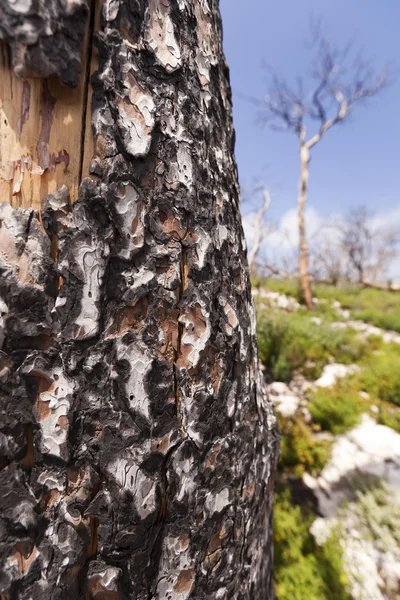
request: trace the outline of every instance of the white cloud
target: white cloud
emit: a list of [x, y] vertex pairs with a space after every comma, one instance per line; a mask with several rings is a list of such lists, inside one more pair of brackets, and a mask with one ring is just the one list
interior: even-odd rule
[[378, 229], [385, 229], [400, 228], [400, 206], [389, 211], [385, 212], [378, 213], [372, 216], [370, 222]]
[[[276, 228], [269, 225], [264, 225], [264, 236], [263, 244], [264, 248], [279, 249], [283, 251], [296, 249], [299, 243], [298, 224], [297, 209], [290, 209], [283, 214]], [[314, 208], [308, 208], [305, 212], [305, 219], [307, 234], [310, 239], [314, 237], [323, 225], [323, 220]], [[251, 249], [255, 233], [255, 224], [257, 213], [255, 211], [246, 214], [243, 218], [243, 223], [244, 231], [248, 245]]]
[[[264, 235], [261, 250], [262, 254], [271, 258], [287, 257], [297, 251], [299, 241], [297, 209], [293, 208], [284, 213], [275, 227], [264, 225]], [[322, 217], [312, 206], [305, 210], [305, 221], [307, 237], [310, 245], [322, 240], [326, 244], [335, 246], [337, 242], [337, 230], [331, 223], [338, 224], [346, 218], [344, 213], [333, 213], [326, 218]], [[377, 229], [400, 229], [400, 206], [384, 212], [378, 212], [371, 217], [371, 224]], [[246, 214], [243, 218], [243, 226], [248, 246], [251, 250], [255, 232], [255, 223], [257, 211]], [[394, 259], [391, 264], [388, 276], [394, 278], [400, 278], [400, 257]]]
[[387, 274], [387, 278], [390, 279], [394, 280], [399, 283], [400, 279], [400, 257], [396, 257], [391, 263]]

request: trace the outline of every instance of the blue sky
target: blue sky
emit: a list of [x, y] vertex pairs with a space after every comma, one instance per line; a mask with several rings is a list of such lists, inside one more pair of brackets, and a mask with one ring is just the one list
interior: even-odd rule
[[263, 180], [269, 187], [272, 198], [270, 218], [277, 219], [296, 205], [299, 169], [296, 138], [293, 134], [272, 132], [257, 122], [257, 108], [239, 96], [245, 94], [262, 98], [266, 91], [266, 74], [262, 67], [263, 59], [286, 77], [289, 82], [308, 71], [311, 54], [304, 43], [309, 35], [310, 17], [322, 18], [325, 32], [339, 46], [352, 39], [356, 48], [379, 67], [388, 59], [396, 61], [398, 73], [396, 80], [365, 106], [360, 107], [348, 122], [330, 130], [312, 154], [309, 187], [309, 206], [314, 208], [321, 217], [344, 212], [352, 205], [366, 204], [377, 213], [397, 213], [400, 206], [400, 0], [280, 0], [275, 2], [264, 0], [220, 0], [224, 32], [224, 50], [230, 67], [236, 135], [236, 155], [242, 187], [249, 186], [254, 178]]

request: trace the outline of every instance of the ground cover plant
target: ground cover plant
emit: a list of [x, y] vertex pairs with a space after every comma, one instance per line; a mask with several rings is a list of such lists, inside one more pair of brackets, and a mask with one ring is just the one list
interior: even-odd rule
[[348, 378], [338, 382], [332, 388], [320, 388], [311, 395], [311, 399], [308, 405], [308, 409], [314, 422], [320, 425], [323, 430], [329, 431], [336, 435], [344, 433], [358, 424], [362, 412], [368, 410], [369, 404], [360, 396], [358, 388], [357, 382], [353, 383], [354, 378]]
[[271, 310], [258, 311], [257, 329], [259, 352], [260, 358], [273, 380], [284, 381], [289, 381], [296, 370], [301, 372], [310, 379], [315, 379], [319, 377], [324, 366], [331, 360], [348, 364], [360, 359], [367, 350], [368, 342], [360, 340], [355, 331], [349, 328], [343, 329], [333, 329], [328, 322], [315, 323], [311, 314], [303, 308], [290, 314], [282, 310]]
[[[314, 283], [312, 287], [313, 295], [318, 299], [326, 300], [330, 305], [335, 301], [340, 302], [343, 308], [348, 309], [352, 318], [363, 320], [384, 329], [400, 332], [400, 292], [363, 287], [357, 284], [345, 283], [339, 287], [321, 283]], [[292, 296], [302, 304], [301, 291], [297, 279], [285, 280], [274, 278], [259, 278], [253, 280], [253, 287], [262, 287], [271, 291], [275, 291]], [[325, 309], [317, 303], [315, 309], [317, 313]]]
[[[334, 531], [323, 545], [319, 547], [309, 530], [316, 515], [311, 506], [304, 506], [304, 498], [298, 495], [292, 496], [289, 490], [301, 484], [305, 473], [317, 477], [329, 460], [335, 436], [346, 433], [360, 422], [363, 413], [369, 413], [379, 423], [400, 432], [400, 345], [384, 343], [381, 335], [366, 336], [348, 327], [331, 324], [346, 320], [337, 303], [350, 312], [350, 318], [362, 319], [382, 328], [400, 331], [395, 319], [400, 318], [400, 294], [351, 286], [345, 288], [314, 284], [313, 291], [318, 300], [312, 313], [303, 306], [291, 312], [275, 307], [263, 293], [256, 295], [258, 347], [267, 382], [278, 381], [289, 383], [300, 374], [312, 382], [320, 376], [325, 365], [334, 362], [357, 365], [357, 370], [330, 387], [310, 388], [305, 393], [305, 399], [292, 416], [278, 416], [282, 437], [275, 502], [274, 530], [275, 534], [275, 587], [277, 600], [344, 600], [349, 599], [348, 582], [343, 570], [342, 548], [338, 538], [346, 534], [342, 530]], [[301, 296], [297, 282], [269, 279], [258, 281], [260, 292], [264, 289], [291, 296], [301, 303]], [[362, 500], [359, 508], [353, 510], [364, 510]], [[382, 515], [386, 514], [382, 503]], [[372, 502], [368, 497], [368, 507]]]
[[275, 493], [274, 526], [275, 582], [275, 592], [277, 600], [342, 600], [351, 600], [347, 587], [347, 579], [343, 570], [342, 549], [334, 532], [323, 545], [319, 546], [310, 532], [310, 527], [314, 517], [307, 508], [294, 505], [288, 488]]

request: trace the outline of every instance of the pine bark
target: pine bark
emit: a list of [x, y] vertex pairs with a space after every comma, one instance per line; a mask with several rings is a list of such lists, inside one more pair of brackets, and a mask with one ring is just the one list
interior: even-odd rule
[[[37, 0], [5, 0], [0, 7], [0, 34], [11, 46], [11, 61], [3, 46], [2, 80], [12, 84], [1, 89], [0, 240], [0, 592], [2, 599], [184, 600], [188, 599], [267, 600], [273, 597], [271, 510], [278, 441], [276, 418], [263, 390], [255, 339], [255, 321], [240, 213], [228, 70], [223, 56], [221, 26], [217, 0], [107, 0], [103, 5], [77, 0], [44, 3]], [[54, 78], [77, 88], [69, 90]]]

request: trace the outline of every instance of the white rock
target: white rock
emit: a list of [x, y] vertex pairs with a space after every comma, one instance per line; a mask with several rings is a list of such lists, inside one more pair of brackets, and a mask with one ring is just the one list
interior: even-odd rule
[[398, 557], [394, 556], [392, 552], [386, 552], [381, 559], [381, 567], [380, 571], [382, 576], [390, 588], [394, 589], [398, 586], [400, 579], [400, 563]]
[[276, 409], [282, 416], [289, 417], [294, 415], [299, 406], [300, 401], [299, 397], [292, 394], [286, 394], [288, 395], [272, 396], [271, 398], [275, 405]]
[[334, 329], [346, 329], [348, 325], [347, 323], [341, 322], [332, 322], [331, 324], [331, 328]]
[[321, 545], [325, 543], [334, 529], [339, 536], [340, 542], [343, 549], [343, 567], [349, 581], [351, 596], [354, 600], [385, 600], [398, 597], [396, 593], [400, 588], [400, 551], [396, 526], [400, 509], [400, 495], [384, 487], [374, 491], [370, 489], [359, 493], [356, 499], [340, 508], [336, 517], [315, 519], [310, 530], [317, 543]]
[[290, 390], [287, 384], [283, 382], [276, 381], [276, 382], [271, 383], [267, 388], [270, 393], [274, 395], [279, 395], [286, 394], [290, 393]]
[[347, 323], [348, 326], [355, 330], [360, 332], [365, 339], [372, 335], [376, 336], [381, 337], [384, 343], [393, 343], [400, 344], [400, 334], [396, 332], [392, 331], [388, 331], [380, 328], [376, 326], [369, 324], [359, 320], [349, 320]]
[[300, 305], [293, 297], [278, 293], [279, 292], [270, 291], [263, 289], [258, 290], [253, 288], [252, 292], [253, 296], [258, 296], [268, 301], [269, 305], [277, 308], [281, 308], [290, 312], [292, 312], [300, 308]]
[[343, 500], [352, 498], [353, 492], [352, 480], [357, 477], [373, 476], [385, 480], [390, 488], [400, 492], [400, 434], [388, 427], [376, 423], [371, 417], [364, 415], [361, 424], [346, 434], [337, 437], [332, 449], [331, 458], [318, 478], [314, 478], [309, 475], [302, 477], [306, 486], [313, 489], [318, 501], [320, 513], [324, 516], [330, 517], [335, 515], [339, 506]]
[[385, 585], [377, 569], [377, 564], [378, 554], [370, 540], [359, 540], [351, 537], [347, 537], [344, 543], [343, 561], [345, 565], [346, 573], [349, 578], [351, 586], [352, 596], [353, 600], [385, 600], [386, 596], [382, 596], [381, 588]]
[[312, 417], [310, 412], [307, 407], [303, 407], [301, 412], [302, 412], [303, 419], [305, 423], [309, 423], [312, 421]]
[[314, 316], [314, 317], [311, 318], [311, 321], [317, 325], [320, 325], [322, 323], [322, 319], [319, 317]]
[[319, 517], [314, 520], [310, 528], [310, 532], [314, 537], [318, 545], [324, 544], [330, 536], [332, 532], [333, 527], [336, 525], [337, 521], [336, 519], [327, 519]]
[[334, 385], [338, 379], [342, 378], [359, 370], [358, 365], [346, 365], [338, 363], [332, 363], [324, 367], [321, 377], [317, 381], [316, 379], [315, 385], [319, 387], [330, 387]]

